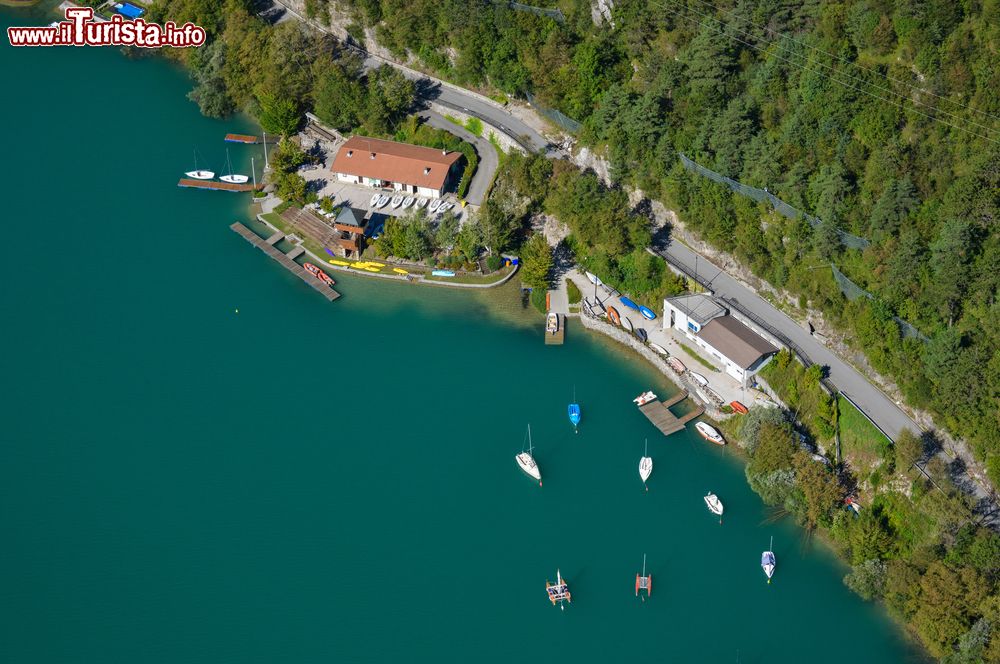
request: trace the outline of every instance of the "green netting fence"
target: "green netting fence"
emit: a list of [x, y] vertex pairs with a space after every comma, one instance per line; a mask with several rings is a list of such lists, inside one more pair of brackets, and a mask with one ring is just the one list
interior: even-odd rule
[[[819, 226], [823, 221], [791, 206], [770, 192], [741, 183], [698, 164], [682, 153], [678, 153], [683, 165], [689, 170], [726, 186], [735, 192], [760, 202], [767, 201], [780, 214], [791, 219], [803, 218], [814, 227]], [[869, 240], [850, 234], [838, 229], [837, 232], [841, 242], [845, 247], [862, 250], [870, 245]]]
[[525, 94], [529, 103], [547, 118], [555, 124], [565, 130], [571, 133], [578, 133], [583, 125], [557, 110], [548, 108], [539, 104], [534, 96], [529, 92]]
[[508, 0], [491, 0], [494, 4], [506, 6], [516, 11], [523, 11], [550, 18], [560, 23], [565, 23], [565, 15], [557, 8], [545, 8], [522, 4]]
[[[856, 284], [840, 271], [835, 265], [831, 264], [834, 278], [841, 291], [848, 300], [853, 301], [863, 297], [869, 299], [873, 299], [873, 295]], [[900, 327], [902, 335], [907, 338], [915, 338], [925, 342], [929, 341], [928, 337], [920, 332], [917, 328], [897, 316], [892, 316]]]

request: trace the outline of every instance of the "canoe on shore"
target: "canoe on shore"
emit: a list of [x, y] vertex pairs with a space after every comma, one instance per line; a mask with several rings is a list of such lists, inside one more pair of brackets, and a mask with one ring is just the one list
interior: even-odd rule
[[635, 333], [638, 338], [645, 344], [648, 340], [648, 335], [644, 328], [635, 328]]
[[624, 296], [619, 298], [621, 304], [636, 311], [639, 311], [639, 306], [635, 302], [628, 298]]
[[607, 314], [609, 318], [613, 323], [617, 325], [621, 325], [621, 319], [617, 310], [613, 306], [609, 306], [607, 309]]
[[730, 404], [734, 411], [740, 414], [748, 414], [748, 408], [739, 401], [732, 401]]
[[655, 343], [650, 343], [649, 345], [651, 349], [658, 353], [662, 355], [668, 355], [668, 351], [661, 346]]
[[677, 358], [672, 356], [668, 358], [667, 363], [676, 371], [681, 374], [685, 373], [686, 369], [685, 365]]
[[640, 306], [638, 310], [646, 319], [651, 320], [656, 319], [656, 314], [650, 309], [644, 306]]
[[703, 386], [707, 386], [709, 384], [709, 380], [702, 375], [698, 373], [690, 372], [690, 376], [694, 381]]

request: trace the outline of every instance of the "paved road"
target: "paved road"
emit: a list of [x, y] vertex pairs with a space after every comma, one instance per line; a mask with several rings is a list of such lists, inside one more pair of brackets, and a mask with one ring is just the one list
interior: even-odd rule
[[458, 137], [474, 146], [479, 157], [479, 164], [471, 182], [465, 198], [469, 204], [478, 206], [483, 204], [488, 190], [499, 164], [498, 156], [494, 147], [489, 141], [448, 120], [437, 113], [428, 110], [420, 112], [419, 116], [425, 120], [430, 126], [444, 130]]
[[762, 319], [797, 345], [809, 358], [812, 362], [829, 368], [829, 380], [838, 389], [860, 405], [884, 432], [895, 439], [904, 428], [919, 433], [921, 428], [886, 395], [849, 364], [820, 343], [795, 321], [688, 247], [675, 240], [664, 249], [659, 247], [659, 253], [664, 254], [688, 272], [695, 274], [697, 255], [697, 275], [719, 296], [732, 300]]

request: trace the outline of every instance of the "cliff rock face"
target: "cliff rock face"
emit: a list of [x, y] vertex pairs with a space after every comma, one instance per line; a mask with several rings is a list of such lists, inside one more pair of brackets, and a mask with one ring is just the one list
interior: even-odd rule
[[605, 21], [609, 22], [612, 28], [615, 27], [612, 18], [612, 10], [614, 6], [614, 0], [592, 0], [591, 5], [591, 14], [593, 22], [596, 26], [601, 26]]

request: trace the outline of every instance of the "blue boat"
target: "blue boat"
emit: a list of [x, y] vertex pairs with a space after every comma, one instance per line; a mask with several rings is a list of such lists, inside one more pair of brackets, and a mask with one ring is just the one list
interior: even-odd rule
[[570, 421], [573, 425], [576, 433], [581, 417], [581, 410], [579, 404], [575, 403], [575, 386], [574, 389], [574, 397], [573, 399], [574, 403], [569, 404], [568, 409], [568, 416]]
[[641, 311], [641, 307], [625, 296], [621, 296], [620, 299], [621, 304], [627, 307], [637, 311]]
[[644, 306], [640, 306], [638, 309], [642, 316], [649, 320], [654, 320], [657, 316], [653, 311], [648, 308]]

